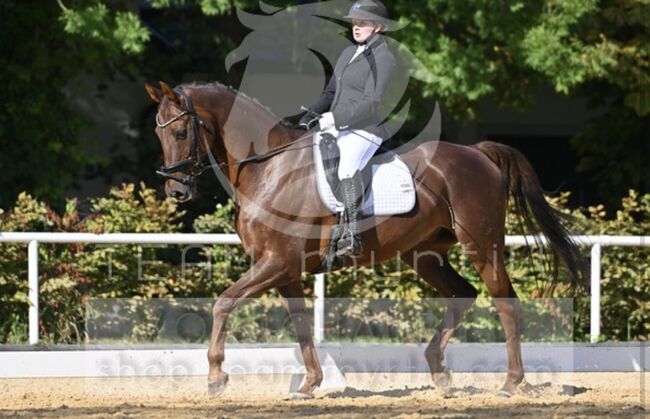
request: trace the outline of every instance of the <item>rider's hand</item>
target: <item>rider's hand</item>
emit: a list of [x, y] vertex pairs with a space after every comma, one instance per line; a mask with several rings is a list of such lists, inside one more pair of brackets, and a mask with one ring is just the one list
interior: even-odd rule
[[334, 118], [332, 112], [327, 112], [322, 114], [321, 118], [318, 120], [320, 129], [322, 131], [327, 131], [335, 127], [335, 123]]
[[318, 118], [312, 117], [309, 113], [305, 113], [305, 115], [303, 115], [298, 123], [298, 127], [302, 129], [307, 130], [311, 129], [318, 122]]

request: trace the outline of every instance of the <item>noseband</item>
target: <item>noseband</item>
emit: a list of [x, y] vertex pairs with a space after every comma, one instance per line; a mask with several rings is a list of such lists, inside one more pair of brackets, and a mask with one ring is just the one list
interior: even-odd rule
[[[203, 173], [211, 165], [206, 165], [199, 157], [200, 135], [199, 125], [203, 127], [214, 136], [214, 131], [202, 120], [198, 116], [187, 93], [179, 87], [174, 88], [174, 92], [178, 93], [184, 100], [187, 109], [167, 121], [161, 123], [158, 112], [156, 115], [156, 123], [159, 128], [165, 128], [182, 117], [189, 114], [191, 129], [191, 138], [192, 144], [190, 158], [182, 160], [166, 165], [161, 166], [155, 173], [167, 179], [171, 179], [190, 187], [193, 187], [194, 179]], [[172, 175], [176, 172], [183, 172], [183, 177]]]

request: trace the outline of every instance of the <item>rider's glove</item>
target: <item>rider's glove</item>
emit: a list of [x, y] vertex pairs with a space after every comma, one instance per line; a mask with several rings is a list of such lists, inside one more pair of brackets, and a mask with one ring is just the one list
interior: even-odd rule
[[298, 127], [305, 130], [309, 130], [310, 129], [317, 124], [318, 120], [318, 118], [313, 116], [308, 112], [303, 115], [298, 123]]
[[322, 114], [321, 118], [318, 120], [320, 129], [322, 131], [327, 131], [331, 129], [331, 128], [335, 128], [335, 124], [334, 117], [332, 113], [333, 112], [327, 112]]

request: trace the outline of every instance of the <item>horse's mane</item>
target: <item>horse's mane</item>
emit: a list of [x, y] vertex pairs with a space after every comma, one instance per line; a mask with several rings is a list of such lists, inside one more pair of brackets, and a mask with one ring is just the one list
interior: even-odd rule
[[251, 97], [231, 86], [227, 86], [219, 82], [194, 81], [194, 82], [181, 84], [189, 88], [210, 89], [225, 89], [234, 94], [242, 97], [268, 114], [268, 116], [275, 120], [278, 120], [280, 125], [284, 127], [293, 129], [293, 124], [285, 119], [284, 118], [280, 118], [267, 106], [263, 104], [256, 99]]

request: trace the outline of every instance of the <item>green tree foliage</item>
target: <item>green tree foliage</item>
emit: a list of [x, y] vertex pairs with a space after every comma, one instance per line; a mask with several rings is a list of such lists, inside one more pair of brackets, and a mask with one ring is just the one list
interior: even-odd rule
[[[604, 112], [572, 140], [577, 151], [584, 157], [578, 168], [594, 175], [614, 201], [630, 187], [642, 190], [648, 186], [641, 169], [649, 164], [650, 124], [650, 3], [646, 0], [542, 0], [510, 2], [429, 0], [422, 2], [399, 0], [386, 2], [393, 16], [410, 23], [405, 29], [393, 34], [418, 56], [433, 76], [427, 83], [412, 83], [413, 97], [434, 96], [455, 115], [474, 118], [479, 100], [489, 95], [501, 106], [525, 108], [540, 87], [549, 84], [562, 94], [587, 97]], [[138, 2], [131, 0], [61, 0], [46, 2], [25, 1], [3, 1], [0, 11], [9, 17], [0, 29], [2, 48], [1, 100], [4, 110], [0, 115], [0, 162], [4, 175], [0, 183], [0, 208], [10, 204], [20, 190], [28, 190], [40, 198], [55, 201], [87, 165], [109, 164], [80, 145], [93, 140], [78, 138], [84, 122], [70, 110], [69, 100], [60, 90], [84, 70], [105, 77], [116, 71], [152, 79], [180, 80], [188, 71], [209, 74], [215, 79], [236, 84], [237, 74], [226, 74], [222, 59], [243, 37], [247, 30], [236, 21], [235, 8], [260, 9], [258, 0], [150, 0], [155, 13], [149, 13], [146, 24], [138, 14]], [[134, 143], [140, 157], [151, 167], [150, 149]], [[279, 8], [296, 3], [288, 0], [268, 1]], [[150, 128], [150, 121], [143, 115], [141, 129]], [[612, 161], [623, 162], [623, 166], [610, 171]], [[622, 131], [615, 124], [622, 119], [628, 128]], [[161, 49], [160, 41], [170, 44]]]
[[123, 51], [128, 54], [142, 53], [146, 43], [150, 38], [150, 33], [142, 25], [137, 15], [129, 11], [111, 11], [105, 4], [98, 2], [84, 5], [76, 9], [67, 8], [60, 0], [59, 4], [62, 9], [61, 19], [64, 23], [64, 28], [67, 33], [88, 38], [105, 48], [108, 53], [113, 55]]
[[550, 82], [558, 92], [566, 94], [584, 94], [596, 96], [603, 93], [602, 87], [591, 83], [600, 82], [620, 90], [624, 95], [624, 103], [636, 112], [639, 117], [650, 114], [650, 30], [650, 3], [646, 0], [603, 1], [589, 0], [572, 1], [568, 0], [532, 1], [508, 3], [484, 0], [468, 3], [431, 0], [425, 3], [397, 2], [394, 7], [403, 20], [412, 21], [411, 30], [405, 31], [405, 41], [425, 62], [428, 68], [436, 75], [427, 91], [471, 108], [478, 98], [493, 92], [504, 105], [517, 105], [522, 94], [527, 96], [535, 92], [529, 88], [543, 82]]
[[29, 190], [37, 196], [48, 200], [60, 197], [64, 189], [81, 170], [85, 156], [81, 152], [80, 141], [78, 133], [84, 122], [69, 109], [69, 100], [61, 90], [83, 64], [77, 61], [66, 44], [67, 36], [56, 17], [59, 9], [54, 2], [7, 1], [0, 4], [0, 12], [5, 17], [0, 28], [0, 82], [3, 87], [0, 91], [1, 109], [0, 116], [0, 164], [2, 175], [0, 182], [0, 207], [5, 207], [14, 201], [20, 190]]
[[549, 84], [560, 94], [587, 98], [600, 115], [588, 123], [571, 142], [581, 158], [578, 170], [590, 174], [601, 186], [601, 195], [609, 205], [615, 205], [628, 188], [646, 189], [650, 181], [643, 167], [650, 165], [650, 17], [650, 3], [646, 0], [579, 0], [557, 0], [510, 2], [479, 1], [471, 2], [454, 2], [442, 0], [432, 0], [418, 3], [402, 1], [392, 3], [399, 16], [411, 22], [410, 30], [403, 31], [403, 40], [423, 61], [435, 76], [422, 90], [426, 94], [435, 95], [456, 114], [474, 116], [477, 100], [491, 94], [500, 106], [524, 108], [541, 86]]

